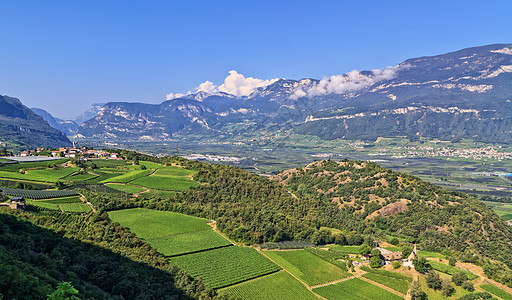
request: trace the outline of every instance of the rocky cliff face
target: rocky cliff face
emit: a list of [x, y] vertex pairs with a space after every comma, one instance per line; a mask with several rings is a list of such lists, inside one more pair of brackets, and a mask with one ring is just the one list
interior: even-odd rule
[[71, 146], [71, 143], [65, 134], [56, 129], [51, 127], [43, 118], [32, 111], [21, 103], [21, 101], [15, 98], [0, 95], [0, 141], [6, 144], [11, 145], [15, 144], [23, 148], [50, 147]]
[[482, 141], [497, 142], [512, 142], [512, 136], [512, 70], [512, 44], [503, 44], [470, 48], [442, 55], [409, 59], [397, 66], [379, 70], [348, 73], [319, 80], [311, 79], [293, 80], [283, 79], [256, 90], [249, 96], [240, 98], [225, 94], [208, 95], [204, 92], [164, 102], [160, 105], [117, 103], [108, 103], [95, 118], [83, 124], [78, 131], [81, 137], [98, 138], [116, 137], [126, 139], [150, 138], [157, 140], [187, 133], [215, 136], [252, 135], [263, 129], [270, 133], [285, 129], [301, 134], [316, 135], [326, 139], [374, 139], [380, 136], [430, 137], [444, 139], [470, 138]]

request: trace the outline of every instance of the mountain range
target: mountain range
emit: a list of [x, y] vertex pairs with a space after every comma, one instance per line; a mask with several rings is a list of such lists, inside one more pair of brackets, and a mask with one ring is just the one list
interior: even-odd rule
[[201, 91], [157, 104], [118, 102], [95, 104], [86, 112], [72, 121], [60, 120], [39, 109], [33, 109], [52, 126], [68, 135], [81, 139], [115, 139], [127, 141], [162, 141], [181, 138], [194, 139], [210, 138], [224, 141], [228, 139], [239, 140], [262, 137], [270, 139], [277, 136], [294, 134], [316, 136], [325, 140], [338, 139], [351, 139], [374, 140], [380, 137], [404, 136], [413, 139], [425, 137], [451, 141], [466, 138], [486, 142], [512, 142], [512, 87], [509, 83], [512, 79], [512, 44], [496, 44], [465, 49], [441, 55], [409, 59], [394, 67], [361, 72], [355, 71], [322, 79], [278, 80], [266, 86], [255, 89], [250, 95], [241, 97], [221, 92], [211, 94]]
[[371, 71], [353, 72], [320, 80], [312, 79], [291, 80], [282, 79], [256, 90], [248, 96], [238, 97], [224, 93], [210, 94], [201, 92], [176, 99], [166, 101], [158, 105], [141, 103], [111, 102], [104, 105], [95, 117], [83, 123], [77, 130], [77, 136], [81, 138], [140, 140], [164, 140], [174, 137], [197, 135], [223, 139], [227, 137], [253, 137], [261, 131], [274, 135], [284, 132], [316, 136], [326, 139], [357, 139], [372, 140], [382, 136], [405, 136], [409, 138], [427, 137], [448, 140], [467, 138], [488, 142], [512, 142], [512, 87], [509, 83], [512, 78], [512, 44], [496, 44], [465, 49], [447, 54], [409, 59], [395, 67]]

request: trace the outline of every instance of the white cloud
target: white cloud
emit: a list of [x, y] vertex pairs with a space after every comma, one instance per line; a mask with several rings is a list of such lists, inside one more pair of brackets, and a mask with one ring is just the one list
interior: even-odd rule
[[300, 89], [296, 90], [290, 97], [292, 99], [296, 99], [307, 96], [311, 97], [329, 94], [342, 94], [359, 90], [370, 86], [378, 82], [388, 80], [395, 78], [399, 69], [405, 68], [408, 66], [396, 66], [394, 67], [388, 67], [384, 69], [375, 69], [371, 71], [371, 74], [364, 74], [356, 70], [354, 70], [342, 75], [335, 75], [324, 78], [315, 85], [304, 90]]
[[210, 81], [206, 81], [202, 83], [196, 88], [195, 88], [197, 92], [201, 92], [202, 91], [210, 94], [214, 94], [218, 92], [217, 87], [217, 86], [213, 84], [214, 83]]
[[166, 100], [171, 100], [176, 98], [180, 98], [184, 96], [185, 96], [185, 94], [179, 93], [170, 93], [166, 95]]

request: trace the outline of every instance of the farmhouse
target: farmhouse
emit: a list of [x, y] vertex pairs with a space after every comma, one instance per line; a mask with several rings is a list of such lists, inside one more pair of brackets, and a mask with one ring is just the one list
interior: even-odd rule
[[381, 253], [384, 259], [384, 264], [388, 264], [392, 262], [393, 261], [402, 259], [402, 253], [399, 251], [394, 252], [386, 249], [384, 248], [377, 247], [376, 249], [378, 249]]
[[12, 209], [19, 209], [24, 210], [26, 207], [26, 202], [24, 198], [22, 197], [13, 197], [11, 200], [9, 207]]

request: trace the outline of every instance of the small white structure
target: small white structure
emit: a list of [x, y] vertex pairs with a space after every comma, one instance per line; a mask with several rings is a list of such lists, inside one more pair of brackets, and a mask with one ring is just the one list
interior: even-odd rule
[[419, 259], [418, 258], [416, 245], [415, 243], [413, 251], [411, 253], [408, 258], [403, 261], [403, 266], [406, 267], [410, 267], [414, 268], [414, 265], [413, 260]]

